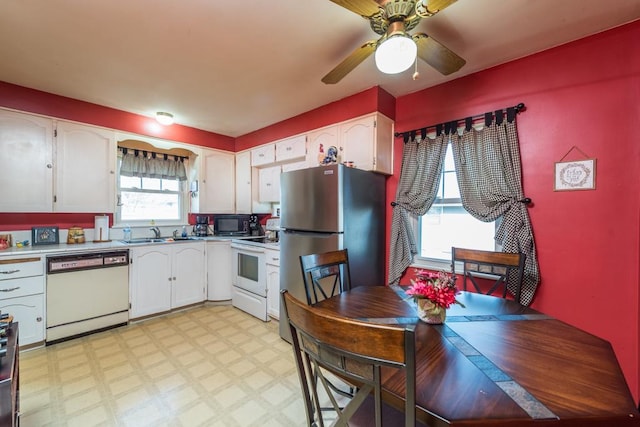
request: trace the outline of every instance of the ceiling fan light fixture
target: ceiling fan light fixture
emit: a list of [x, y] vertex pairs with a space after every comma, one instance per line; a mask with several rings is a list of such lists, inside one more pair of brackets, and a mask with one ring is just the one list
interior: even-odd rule
[[161, 124], [166, 126], [171, 125], [174, 123], [174, 118], [172, 114], [165, 112], [157, 112], [156, 115], [156, 121]]
[[375, 52], [375, 62], [378, 69], [382, 72], [388, 74], [396, 74], [405, 71], [415, 62], [417, 53], [417, 45], [411, 38], [404, 33], [392, 35], [383, 41], [377, 48]]

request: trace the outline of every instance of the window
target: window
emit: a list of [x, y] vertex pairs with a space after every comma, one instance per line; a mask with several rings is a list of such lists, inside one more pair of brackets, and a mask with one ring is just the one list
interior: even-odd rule
[[188, 200], [186, 194], [186, 181], [181, 181], [174, 179], [153, 178], [124, 176], [120, 174], [121, 159], [119, 159], [118, 180], [118, 190], [119, 198], [117, 218], [120, 224], [149, 224], [152, 220], [159, 224], [183, 224], [187, 223], [185, 201]]
[[419, 248], [419, 252], [416, 257], [416, 263], [425, 267], [448, 269], [451, 261], [451, 246], [493, 251], [498, 249], [494, 239], [496, 228], [496, 222], [487, 223], [477, 220], [466, 211], [462, 205], [456, 174], [451, 144], [448, 144], [445, 161], [436, 199], [428, 212], [420, 218], [417, 225], [418, 231], [417, 236]]

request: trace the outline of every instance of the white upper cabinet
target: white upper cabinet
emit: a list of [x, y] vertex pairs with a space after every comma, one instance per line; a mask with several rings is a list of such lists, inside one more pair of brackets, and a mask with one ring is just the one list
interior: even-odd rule
[[115, 206], [115, 182], [116, 156], [115, 133], [111, 130], [80, 124], [65, 122], [57, 122], [55, 171], [54, 180], [54, 210], [58, 212], [80, 212], [113, 213]]
[[202, 213], [235, 213], [235, 154], [212, 150], [203, 150], [201, 165], [202, 170], [201, 173], [200, 203], [199, 210]]
[[236, 203], [236, 213], [246, 214], [253, 213], [271, 213], [271, 203], [262, 203], [258, 200], [259, 188], [259, 169], [251, 167], [251, 151], [246, 151], [236, 154], [236, 169], [235, 173], [236, 185], [235, 191]]
[[52, 158], [53, 124], [52, 120], [31, 115], [0, 110], [0, 144], [3, 160], [0, 170], [0, 212], [48, 212], [52, 211], [53, 193], [53, 163]]
[[360, 169], [373, 171], [386, 174], [393, 175], [393, 121], [382, 114], [376, 113], [341, 123], [338, 130], [339, 134], [338, 162], [353, 162], [353, 166]]
[[319, 166], [326, 155], [329, 147], [333, 146], [338, 147], [338, 125], [332, 125], [313, 131], [308, 134], [308, 149], [306, 159], [309, 168]]
[[235, 199], [236, 197], [235, 203], [236, 213], [240, 213], [247, 214], [252, 212], [252, 184], [251, 161], [251, 152], [248, 151], [235, 154]]
[[259, 202], [274, 202], [279, 203], [280, 199], [280, 182], [281, 166], [274, 166], [276, 167], [263, 168], [259, 170]]
[[270, 164], [275, 162], [275, 144], [269, 144], [262, 146], [258, 147], [251, 150], [251, 165], [255, 167], [266, 165]]
[[306, 159], [309, 168], [320, 165], [332, 146], [338, 149], [338, 163], [353, 162], [354, 167], [361, 169], [387, 174], [393, 174], [393, 134], [394, 128], [393, 121], [380, 113], [374, 113], [315, 130], [308, 134], [308, 149]]
[[306, 154], [306, 135], [299, 135], [294, 137], [281, 140], [275, 143], [275, 158], [276, 162], [287, 162], [304, 159]]

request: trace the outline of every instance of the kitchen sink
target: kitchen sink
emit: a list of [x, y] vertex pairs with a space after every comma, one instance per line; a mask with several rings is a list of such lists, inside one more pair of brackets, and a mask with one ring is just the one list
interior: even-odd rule
[[136, 238], [134, 239], [126, 240], [122, 240], [123, 243], [130, 244], [134, 244], [153, 243], [159, 243], [166, 242], [166, 239], [162, 238]]
[[136, 238], [129, 240], [122, 240], [122, 243], [131, 244], [161, 243], [176, 242], [187, 241], [202, 240], [198, 237], [174, 237], [176, 238], [168, 237], [164, 238]]

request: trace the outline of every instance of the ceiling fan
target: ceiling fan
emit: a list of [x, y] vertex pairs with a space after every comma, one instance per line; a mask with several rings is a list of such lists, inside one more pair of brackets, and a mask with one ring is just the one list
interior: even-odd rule
[[[416, 55], [442, 74], [447, 75], [459, 70], [466, 62], [465, 60], [433, 38], [424, 33], [408, 34], [408, 32], [417, 26], [421, 19], [434, 15], [455, 2], [455, 0], [329, 0], [369, 20], [373, 31], [381, 35], [380, 39], [368, 41], [358, 48], [326, 75], [321, 80], [326, 84], [334, 84], [338, 82], [373, 53], [376, 52], [376, 63], [381, 71], [392, 74], [404, 71], [415, 61]], [[396, 55], [400, 54], [406, 50], [408, 51], [404, 61], [399, 58], [393, 59], [387, 67], [383, 66], [383, 55], [387, 54]]]

